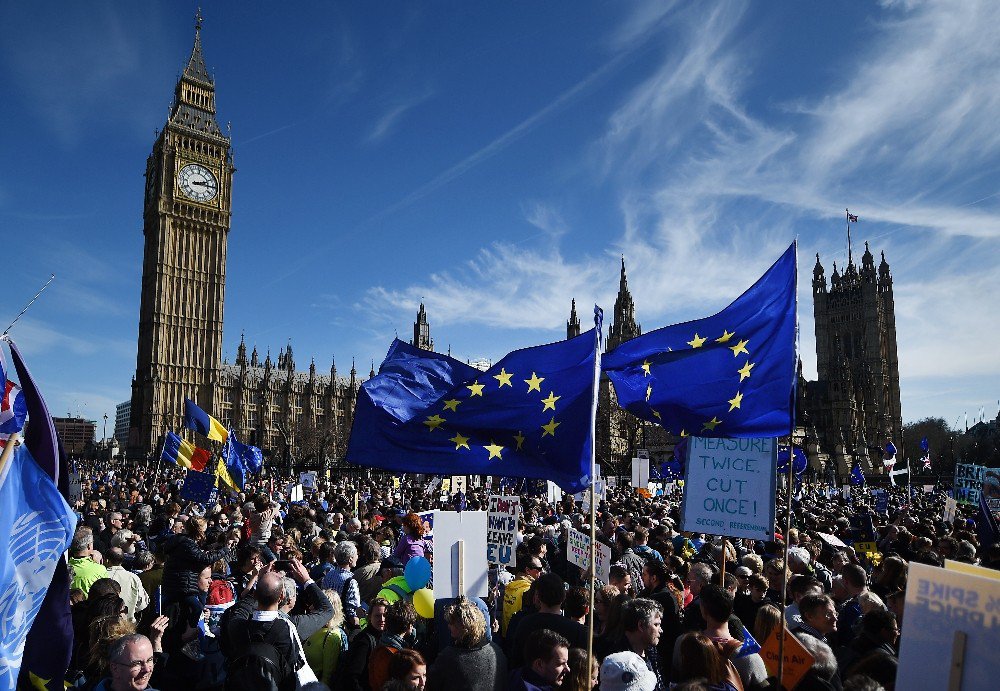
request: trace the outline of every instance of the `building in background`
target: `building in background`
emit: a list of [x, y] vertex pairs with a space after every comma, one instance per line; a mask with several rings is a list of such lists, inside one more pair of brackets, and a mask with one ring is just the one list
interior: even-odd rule
[[131, 404], [131, 400], [116, 404], [115, 424], [113, 434], [113, 438], [118, 442], [119, 448], [123, 449], [127, 447], [129, 432]]
[[80, 417], [54, 417], [52, 418], [57, 435], [68, 455], [80, 455], [89, 454], [94, 448], [97, 425], [96, 421], [86, 420]]

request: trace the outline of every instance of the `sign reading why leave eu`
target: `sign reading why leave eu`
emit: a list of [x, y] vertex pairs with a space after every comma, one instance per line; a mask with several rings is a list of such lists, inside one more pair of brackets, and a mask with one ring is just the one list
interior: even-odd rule
[[688, 443], [682, 521], [683, 530], [735, 537], [765, 540], [772, 540], [775, 518], [775, 496], [777, 449], [776, 440], [768, 438], [752, 439], [730, 439], [690, 437]]
[[512, 566], [516, 566], [516, 537], [521, 505], [520, 496], [507, 496], [491, 495], [489, 498], [486, 539], [487, 547], [487, 559], [489, 563]]

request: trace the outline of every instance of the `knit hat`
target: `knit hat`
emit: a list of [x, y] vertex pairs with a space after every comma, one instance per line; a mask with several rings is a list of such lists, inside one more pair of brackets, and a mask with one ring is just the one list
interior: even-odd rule
[[600, 685], [601, 691], [653, 691], [657, 685], [657, 677], [647, 666], [644, 660], [632, 651], [626, 651], [608, 655], [602, 663], [600, 673]]

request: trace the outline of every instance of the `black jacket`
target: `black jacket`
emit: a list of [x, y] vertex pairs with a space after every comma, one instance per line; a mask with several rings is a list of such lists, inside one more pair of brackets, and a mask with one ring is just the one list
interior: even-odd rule
[[162, 581], [163, 593], [174, 596], [198, 593], [198, 575], [206, 567], [221, 559], [232, 560], [233, 557], [229, 550], [224, 548], [210, 551], [202, 550], [193, 539], [185, 535], [173, 535], [165, 541], [164, 548], [166, 559]]
[[360, 630], [352, 637], [348, 648], [339, 661], [337, 672], [333, 681], [333, 691], [369, 691], [368, 662], [373, 651], [377, 646], [383, 632], [369, 626]]

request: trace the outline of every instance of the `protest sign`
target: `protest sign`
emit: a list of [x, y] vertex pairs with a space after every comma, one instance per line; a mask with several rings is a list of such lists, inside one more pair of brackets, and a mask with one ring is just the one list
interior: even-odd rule
[[995, 514], [1000, 513], [1000, 469], [994, 468], [985, 468], [980, 492], [986, 496], [988, 509]]
[[954, 661], [950, 659], [956, 634], [960, 632], [965, 635], [964, 662], [958, 661], [961, 667], [960, 688], [964, 691], [984, 691], [997, 688], [996, 670], [1000, 669], [1000, 580], [927, 565], [911, 561], [909, 567], [896, 689], [933, 689], [956, 688], [949, 683]]
[[317, 483], [317, 477], [315, 472], [299, 472], [299, 481], [304, 490], [315, 490], [318, 488]]
[[782, 683], [785, 689], [793, 689], [813, 665], [814, 658], [785, 626], [775, 629], [762, 645], [760, 653], [770, 676], [776, 677], [778, 673], [782, 637], [784, 638], [783, 661], [781, 665], [782, 671]]
[[430, 539], [433, 538], [434, 511], [430, 510], [431, 511], [418, 512], [417, 515], [420, 518], [424, 528], [424, 538]]
[[548, 502], [552, 504], [558, 503], [562, 497], [562, 490], [557, 484], [551, 481], [546, 481], [546, 497]]
[[441, 492], [446, 494], [450, 494], [451, 488], [451, 478], [446, 478], [442, 480], [440, 487]]
[[289, 493], [289, 501], [294, 502], [302, 501], [304, 498], [304, 490], [303, 485], [299, 484], [295, 484], [290, 487]]
[[843, 484], [841, 495], [845, 500], [850, 499], [851, 495], [851, 486], [848, 484]]
[[856, 554], [861, 555], [871, 555], [879, 553], [876, 542], [867, 541], [863, 542], [856, 542], [853, 544]]
[[649, 476], [650, 470], [648, 458], [632, 458], [632, 472], [631, 483], [634, 488], [647, 488], [649, 481]]
[[878, 514], [885, 514], [888, 510], [888, 504], [889, 498], [888, 494], [885, 490], [877, 489], [875, 496], [875, 509]]
[[944, 511], [942, 520], [947, 523], [954, 523], [955, 517], [957, 510], [957, 501], [952, 497], [948, 497], [945, 501]]
[[610, 569], [612, 562], [612, 556], [611, 547], [599, 541], [596, 546], [596, 572], [595, 577], [600, 581], [606, 584], [610, 583]]
[[516, 566], [516, 544], [517, 526], [521, 506], [519, 496], [501, 496], [493, 495], [489, 497], [486, 542], [487, 562], [496, 564], [512, 566]]
[[396, 490], [400, 489], [401, 485], [401, 479], [398, 477], [393, 477], [392, 480], [392, 485], [394, 490]]
[[848, 547], [841, 539], [834, 535], [820, 532], [816, 534], [826, 543], [833, 547], [843, 548]]
[[590, 536], [583, 533], [570, 527], [567, 543], [567, 560], [571, 563], [586, 571], [590, 566]]
[[451, 477], [451, 493], [457, 493], [459, 492], [466, 493], [466, 485], [467, 477], [464, 475], [455, 475]]
[[775, 520], [775, 498], [777, 447], [774, 439], [729, 439], [689, 437], [688, 444], [682, 518], [683, 530], [744, 538], [766, 540], [772, 539]]
[[976, 565], [946, 559], [944, 569], [951, 570], [996, 580], [1000, 580], [1000, 571]]
[[617, 489], [617, 477], [613, 476], [610, 476], [605, 479], [608, 488], [613, 489]]
[[978, 505], [980, 492], [986, 470], [984, 466], [972, 464], [956, 464], [955, 469], [953, 496], [960, 504], [969, 504]]
[[[463, 594], [472, 597], [487, 597], [489, 592], [488, 563], [479, 551], [487, 528], [488, 513], [484, 511], [470, 512], [435, 511], [433, 522], [434, 532], [433, 587], [435, 599], [458, 597]], [[462, 546], [460, 560], [459, 542]]]
[[923, 489], [924, 493], [932, 493], [933, 491], [934, 485], [929, 485], [925, 484], [924, 486], [923, 484]]
[[79, 471], [73, 471], [69, 473], [68, 488], [68, 497], [71, 504], [83, 500], [83, 493], [81, 477]]

